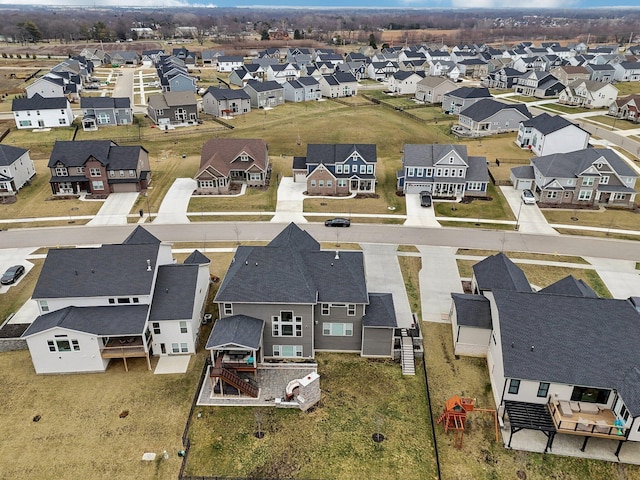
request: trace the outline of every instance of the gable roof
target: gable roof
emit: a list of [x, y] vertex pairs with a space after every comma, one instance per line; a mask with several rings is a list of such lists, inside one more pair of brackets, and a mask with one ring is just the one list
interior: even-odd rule
[[507, 104], [490, 98], [486, 98], [478, 101], [461, 111], [459, 115], [468, 117], [475, 121], [481, 121], [489, 118], [502, 111], [510, 110], [518, 113], [526, 118], [531, 118], [530, 112], [525, 104]]
[[3, 144], [0, 144], [0, 166], [8, 166], [12, 165], [15, 161], [27, 152], [28, 150], [21, 148]]
[[196, 249], [183, 261], [183, 264], [196, 265], [206, 265], [211, 263], [211, 260], [206, 256]]
[[397, 327], [397, 323], [392, 293], [371, 293], [369, 296], [369, 303], [366, 308], [366, 312], [362, 319], [363, 326], [368, 327]]
[[63, 109], [69, 108], [69, 103], [66, 97], [54, 97], [46, 98], [36, 93], [30, 98], [22, 97], [24, 98], [14, 98], [12, 104], [12, 111], [42, 110]]
[[245, 88], [249, 87], [257, 92], [266, 92], [274, 90], [281, 90], [284, 88], [283, 85], [275, 81], [263, 81], [263, 82], [255, 80], [249, 80]]
[[373, 163], [377, 163], [377, 146], [374, 144], [307, 144], [307, 164], [333, 164], [344, 161], [354, 153], [358, 153], [366, 162]]
[[449, 154], [454, 153], [463, 159], [466, 163], [468, 161], [466, 145], [458, 144], [404, 144], [403, 149], [404, 153], [402, 159], [403, 167], [410, 167], [415, 166], [419, 167], [430, 166], [434, 166], [440, 160]]
[[577, 128], [581, 128], [579, 126], [559, 115], [551, 115], [547, 113], [543, 113], [521, 123], [526, 127], [530, 127], [534, 128], [544, 135], [557, 131], [569, 126], [573, 126]]
[[611, 166], [618, 175], [635, 177], [639, 176], [612, 150], [608, 149], [601, 149], [590, 148], [571, 152], [553, 154], [531, 159], [531, 163], [544, 177], [561, 178], [574, 178], [599, 159], [604, 158]]
[[[238, 158], [238, 156], [244, 152], [249, 156], [249, 160], [242, 163], [242, 169], [246, 170], [255, 165], [264, 171], [267, 168], [269, 161], [266, 142], [261, 139], [225, 138], [214, 138], [206, 141], [202, 148], [200, 167], [196, 177], [209, 168], [213, 168], [218, 172], [226, 176], [228, 175], [231, 169], [231, 163]], [[235, 166], [240, 169], [239, 163]]]
[[577, 279], [571, 275], [568, 276], [540, 290], [538, 293], [543, 294], [550, 294], [585, 297], [595, 298], [599, 298], [598, 294], [588, 285], [581, 279]]
[[109, 169], [115, 170], [122, 169], [127, 170], [129, 169], [136, 170], [141, 150], [147, 152], [142, 146], [120, 146], [111, 141], [107, 140], [65, 141], [60, 141], [56, 140], [48, 164], [49, 168], [53, 167], [60, 163], [67, 167], [74, 167], [83, 166], [89, 158], [94, 158], [104, 166]]
[[461, 87], [446, 94], [447, 96], [459, 98], [488, 98], [492, 97], [491, 93], [490, 93], [488, 88], [468, 87]]
[[250, 100], [250, 96], [242, 89], [233, 89], [213, 87], [209, 87], [203, 96], [203, 97], [208, 94], [212, 95], [216, 100], [230, 100], [243, 99]]
[[196, 288], [199, 269], [197, 265], [172, 264], [159, 266], [157, 274], [153, 297], [149, 317], [149, 321], [178, 320], [191, 320], [194, 312], [194, 294]]
[[141, 226], [136, 226], [134, 229], [126, 238], [121, 244], [128, 245], [133, 245], [156, 244], [160, 244], [161, 242], [158, 238], [151, 234], [148, 230]]
[[489, 300], [484, 295], [476, 295], [456, 293], [450, 293], [456, 309], [456, 320], [458, 325], [487, 329], [492, 329], [491, 309]]
[[521, 292], [531, 292], [531, 287], [523, 271], [501, 252], [486, 258], [473, 266], [473, 270], [477, 285], [481, 291], [488, 290], [492, 291], [497, 289]]
[[129, 97], [81, 97], [80, 106], [83, 109], [93, 108], [94, 109], [104, 109], [108, 108], [113, 109], [127, 109], [131, 108], [131, 102]]
[[230, 344], [236, 345], [250, 349], [257, 350], [260, 346], [264, 325], [264, 320], [244, 315], [234, 315], [216, 320], [209, 337], [205, 349], [218, 349]]

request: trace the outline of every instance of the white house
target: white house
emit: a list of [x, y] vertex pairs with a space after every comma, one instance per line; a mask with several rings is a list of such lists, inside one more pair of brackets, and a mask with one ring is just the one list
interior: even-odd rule
[[17, 129], [47, 128], [66, 127], [72, 124], [74, 117], [69, 101], [64, 97], [46, 98], [36, 93], [32, 98], [14, 98], [12, 105], [12, 110]]
[[389, 79], [389, 90], [400, 95], [412, 95], [416, 94], [417, 86], [420, 81], [425, 78], [426, 74], [427, 73], [423, 72], [401, 71], [394, 72]]
[[519, 124], [518, 133], [516, 140], [516, 144], [521, 148], [525, 148], [529, 149], [538, 156], [542, 156], [557, 153], [562, 153], [585, 149], [588, 145], [590, 137], [589, 133], [571, 122], [560, 116], [543, 113], [531, 119], [524, 121]]
[[32, 160], [30, 159], [29, 150], [8, 145], [0, 144], [0, 195], [5, 194], [14, 194], [36, 175], [35, 167]]
[[150, 370], [150, 355], [194, 354], [209, 285], [208, 259], [196, 251], [181, 264], [176, 264], [172, 257], [171, 246], [162, 242], [141, 227], [137, 227], [122, 244], [106, 245], [95, 248], [55, 249], [48, 253], [32, 297], [36, 301], [40, 314], [23, 334], [37, 374], [92, 372], [106, 371], [111, 359], [122, 359], [127, 370], [127, 359], [144, 357]]
[[333, 98], [357, 95], [358, 87], [358, 83], [355, 77], [351, 73], [341, 72], [337, 72], [330, 75], [322, 75], [319, 79], [320, 88], [323, 97]]
[[588, 80], [581, 79], [570, 82], [559, 95], [559, 102], [562, 103], [587, 108], [593, 108], [597, 109], [604, 108], [608, 108], [617, 98], [619, 90], [611, 83]]
[[218, 72], [225, 72], [229, 73], [235, 69], [240, 68], [244, 63], [244, 58], [241, 56], [219, 56], [218, 61], [217, 68]]
[[58, 76], [57, 78], [46, 76], [44, 76], [37, 79], [25, 88], [26, 92], [28, 98], [32, 98], [36, 93], [45, 98], [55, 98], [64, 97], [67, 92], [66, 89], [64, 80]]

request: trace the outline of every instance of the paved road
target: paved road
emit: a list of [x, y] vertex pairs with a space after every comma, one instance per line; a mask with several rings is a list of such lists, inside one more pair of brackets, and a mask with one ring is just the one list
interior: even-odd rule
[[[340, 229], [340, 242], [396, 244], [400, 241], [404, 244], [440, 246], [562, 254], [638, 261], [640, 257], [640, 242], [600, 238], [563, 235], [554, 236], [527, 234], [516, 232], [460, 228], [432, 228], [369, 224], [353, 224], [350, 228]], [[119, 243], [130, 233], [134, 225], [49, 227], [0, 231], [0, 248], [31, 247], [86, 244]], [[209, 241], [236, 241], [236, 230], [227, 222], [200, 222], [188, 224], [172, 224], [160, 225], [155, 223], [144, 225], [151, 233], [167, 242], [201, 242], [204, 237]], [[271, 240], [284, 228], [285, 224], [265, 222], [236, 222], [238, 239], [243, 242]], [[335, 230], [316, 223], [310, 223], [303, 226], [317, 241], [335, 242]]]

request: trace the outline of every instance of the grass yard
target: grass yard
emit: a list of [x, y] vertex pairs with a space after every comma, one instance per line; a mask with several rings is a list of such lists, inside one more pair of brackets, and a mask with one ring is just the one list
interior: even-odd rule
[[594, 109], [591, 109], [579, 107], [575, 107], [567, 105], [556, 103], [551, 104], [546, 104], [542, 107], [556, 112], [571, 114], [594, 112]]
[[469, 203], [433, 202], [437, 217], [471, 218], [497, 220], [515, 220], [515, 219], [501, 191], [489, 182], [487, 192], [488, 196], [492, 200], [474, 199]]
[[628, 130], [640, 128], [640, 124], [625, 120], [619, 119], [606, 115], [599, 115], [597, 116], [589, 117], [585, 119], [587, 122], [603, 124], [612, 127], [611, 130], [613, 130], [614, 125], [616, 130]]
[[[590, 265], [587, 261], [581, 257], [566, 255], [557, 255], [543, 254], [528, 252], [510, 252], [508, 251], [503, 253], [512, 259], [525, 259], [560, 262]], [[495, 255], [500, 252], [492, 250], [469, 249], [461, 248], [457, 250], [456, 255], [479, 256], [483, 256], [483, 257]]]
[[[389, 361], [364, 359], [356, 355], [323, 353], [317, 355], [322, 393], [322, 401], [307, 414], [296, 410], [270, 408], [210, 407], [196, 408], [195, 414], [202, 413], [201, 418], [194, 418], [190, 430], [191, 446], [186, 473], [193, 475], [272, 478], [392, 479], [431, 479], [437, 477], [424, 380], [419, 364], [415, 376], [403, 378], [399, 364]], [[266, 433], [263, 439], [256, 439], [253, 434], [257, 429], [255, 417], [262, 417], [261, 429]], [[379, 430], [386, 438], [381, 444], [373, 442], [371, 436]]]
[[[609, 229], [640, 230], [640, 213], [628, 210], [606, 209], [597, 211], [589, 210], [572, 210], [540, 209], [550, 224], [578, 225], [605, 228]], [[576, 218], [579, 220], [572, 220]]]
[[31, 159], [42, 157], [48, 158], [52, 150], [56, 140], [67, 141], [71, 141], [73, 138], [75, 127], [67, 127], [51, 128], [49, 131], [35, 132], [30, 129], [16, 129], [14, 124], [9, 135], [2, 140], [3, 144], [15, 146], [21, 148], [29, 148]]
[[636, 82], [617, 82], [615, 85], [618, 90], [618, 98], [629, 95], [634, 94], [640, 93], [640, 85]]
[[422, 261], [421, 257], [415, 256], [398, 256], [398, 260], [403, 276], [405, 287], [409, 300], [412, 312], [417, 314], [418, 318], [422, 319], [421, 312], [421, 307], [419, 281], [419, 273], [422, 267]]

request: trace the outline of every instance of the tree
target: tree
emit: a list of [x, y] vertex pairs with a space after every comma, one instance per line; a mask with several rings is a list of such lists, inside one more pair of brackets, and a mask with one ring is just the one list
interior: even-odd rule
[[303, 38], [301, 33], [299, 29], [295, 29], [294, 32], [294, 40], [299, 40]]
[[17, 24], [23, 37], [24, 41], [32, 41], [36, 43], [41, 40], [42, 40], [43, 36], [38, 26], [32, 21], [26, 21]]
[[372, 32], [369, 36], [369, 47], [370, 45], [373, 49], [377, 49], [377, 45], [376, 41], [375, 36]]
[[261, 35], [261, 39], [262, 41], [266, 41], [270, 40], [270, 36], [268, 31], [266, 28], [262, 30]]
[[91, 31], [91, 38], [98, 41], [109, 41], [111, 36], [111, 35], [106, 26], [104, 22], [98, 21], [93, 24]]

